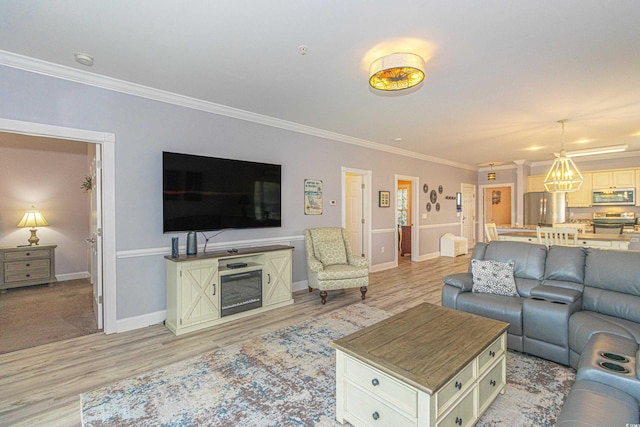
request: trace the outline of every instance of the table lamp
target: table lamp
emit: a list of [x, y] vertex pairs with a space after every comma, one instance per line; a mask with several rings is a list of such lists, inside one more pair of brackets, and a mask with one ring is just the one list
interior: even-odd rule
[[18, 224], [17, 227], [21, 228], [24, 227], [31, 227], [30, 231], [31, 235], [28, 241], [32, 247], [33, 246], [38, 245], [39, 239], [36, 235], [36, 227], [48, 226], [49, 224], [39, 210], [36, 210], [33, 205], [30, 211], [29, 209]]

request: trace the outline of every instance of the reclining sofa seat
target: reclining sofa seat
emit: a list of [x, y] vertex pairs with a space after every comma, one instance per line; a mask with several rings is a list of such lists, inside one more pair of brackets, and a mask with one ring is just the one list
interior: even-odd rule
[[[577, 371], [576, 380], [557, 420], [557, 426], [572, 427], [615, 425], [638, 425], [640, 421], [640, 315], [640, 257], [638, 252], [572, 247], [553, 246], [546, 251], [543, 279], [538, 286], [527, 286], [531, 283], [520, 279], [538, 277], [519, 263], [530, 266], [529, 261], [538, 259], [513, 244], [535, 245], [513, 242], [493, 242], [488, 244], [477, 244], [471, 259], [494, 259], [498, 261], [516, 260], [514, 271], [519, 297], [472, 293], [473, 282], [470, 265], [468, 272], [445, 277], [442, 298], [442, 305], [510, 322], [508, 316], [520, 322], [508, 330], [510, 348], [573, 366]], [[618, 362], [628, 370], [623, 373], [601, 369], [611, 353], [625, 357], [626, 361]], [[518, 300], [523, 310], [518, 318], [514, 300]], [[491, 243], [502, 247], [491, 251]], [[479, 307], [489, 300], [490, 308]], [[522, 337], [515, 335], [521, 329]], [[513, 253], [510, 258], [505, 252]]]
[[586, 250], [584, 289], [582, 299], [582, 310], [572, 315], [569, 321], [569, 328], [570, 366], [577, 368], [580, 356], [593, 336], [600, 333], [605, 333], [628, 339], [636, 345], [640, 342], [640, 265], [637, 252], [629, 251], [612, 251], [593, 249]]
[[[471, 262], [467, 273], [452, 274], [443, 279], [445, 284], [442, 290], [442, 306], [452, 308], [510, 323], [507, 339], [508, 348], [541, 356], [565, 364], [569, 361], [567, 324], [570, 315], [580, 309], [584, 277], [585, 249], [580, 247], [553, 246], [549, 249], [544, 245], [516, 242], [497, 241], [488, 243], [476, 243], [470, 259], [514, 262], [514, 277], [519, 297], [473, 293], [473, 277], [471, 273]], [[564, 330], [559, 331], [544, 324], [544, 320], [552, 312], [558, 317], [559, 304], [568, 305], [560, 311], [566, 325]], [[523, 315], [528, 312], [530, 318], [539, 319], [542, 314], [542, 322], [527, 324], [523, 319]]]
[[[473, 281], [470, 262], [468, 272], [450, 275], [444, 278], [445, 285], [442, 290], [442, 305], [451, 308], [510, 323], [507, 333], [507, 344], [509, 348], [522, 352], [523, 348], [522, 308], [523, 298], [489, 294], [482, 294], [472, 293]], [[546, 247], [542, 245], [514, 242], [499, 242], [508, 244], [497, 245], [493, 241], [488, 244], [477, 242], [470, 258], [480, 260], [493, 260], [503, 262], [514, 262], [514, 276], [517, 290], [520, 297], [529, 297], [531, 289], [542, 283], [544, 271], [544, 264], [546, 256]]]

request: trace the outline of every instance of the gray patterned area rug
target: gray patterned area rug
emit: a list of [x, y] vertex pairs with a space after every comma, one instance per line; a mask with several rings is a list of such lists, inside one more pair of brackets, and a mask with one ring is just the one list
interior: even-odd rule
[[[335, 352], [329, 344], [334, 340], [389, 317], [390, 313], [362, 304], [358, 304], [285, 328], [132, 378], [81, 395], [82, 424], [86, 426], [341, 426], [335, 420]], [[550, 362], [509, 351], [507, 365], [508, 382], [505, 395], [500, 395], [479, 421], [477, 426], [552, 426], [574, 378], [572, 370]]]

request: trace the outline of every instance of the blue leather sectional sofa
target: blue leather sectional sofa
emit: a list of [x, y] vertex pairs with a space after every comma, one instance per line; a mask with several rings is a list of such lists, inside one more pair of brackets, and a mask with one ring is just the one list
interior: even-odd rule
[[[557, 426], [621, 426], [639, 423], [640, 379], [640, 252], [559, 246], [547, 247], [543, 245], [516, 242], [494, 241], [488, 244], [479, 243], [474, 247], [468, 272], [450, 275], [444, 278], [441, 305], [510, 323], [507, 342], [508, 348], [540, 357], [576, 368], [576, 379], [557, 421]], [[517, 294], [512, 296], [473, 292], [472, 260], [493, 260], [502, 263], [512, 263]]]

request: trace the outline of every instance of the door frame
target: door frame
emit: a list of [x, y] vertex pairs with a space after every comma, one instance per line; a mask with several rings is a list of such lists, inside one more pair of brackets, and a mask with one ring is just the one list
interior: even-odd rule
[[346, 196], [347, 174], [362, 176], [364, 187], [362, 194], [363, 199], [362, 212], [364, 223], [363, 231], [364, 233], [364, 244], [362, 248], [366, 258], [371, 262], [371, 242], [372, 226], [371, 222], [372, 214], [372, 198], [371, 193], [372, 171], [347, 167], [343, 166], [341, 169], [341, 219], [342, 227], [346, 229]]
[[[474, 202], [472, 206], [472, 212], [473, 212], [471, 220], [472, 224], [473, 236], [473, 241], [469, 243], [469, 247], [473, 247], [478, 241], [478, 236], [476, 219], [477, 215], [476, 190], [477, 186], [475, 184], [465, 183], [461, 183], [461, 188], [462, 200], [464, 200], [465, 187], [471, 190], [472, 194], [474, 197]], [[464, 220], [463, 215], [464, 209], [463, 207], [463, 211], [459, 213], [460, 217], [460, 235], [465, 237], [464, 230]]]
[[104, 334], [117, 333], [116, 290], [116, 258], [115, 207], [115, 134], [111, 133], [51, 125], [0, 118], [0, 131], [11, 133], [70, 140], [89, 143], [98, 144], [102, 147], [102, 205], [103, 247], [102, 255], [103, 275], [103, 290]]
[[411, 230], [411, 261], [415, 262], [419, 261], [419, 230], [420, 226], [419, 221], [420, 217], [419, 216], [419, 177], [395, 174], [394, 179], [395, 184], [394, 189], [394, 209], [395, 251], [395, 265], [398, 266], [398, 253], [399, 241], [397, 212], [398, 206], [398, 187], [399, 181], [410, 181], [411, 183], [412, 200], [410, 209], [413, 222]]
[[485, 190], [487, 189], [503, 187], [510, 187], [511, 195], [511, 205], [510, 209], [511, 215], [511, 225], [515, 224], [516, 212], [515, 194], [514, 193], [515, 184], [511, 182], [506, 183], [486, 184], [478, 186], [478, 196], [477, 198], [479, 206], [478, 213], [478, 222], [479, 232], [476, 236], [482, 236], [483, 240], [482, 241], [486, 240], [484, 225], [485, 223]]

